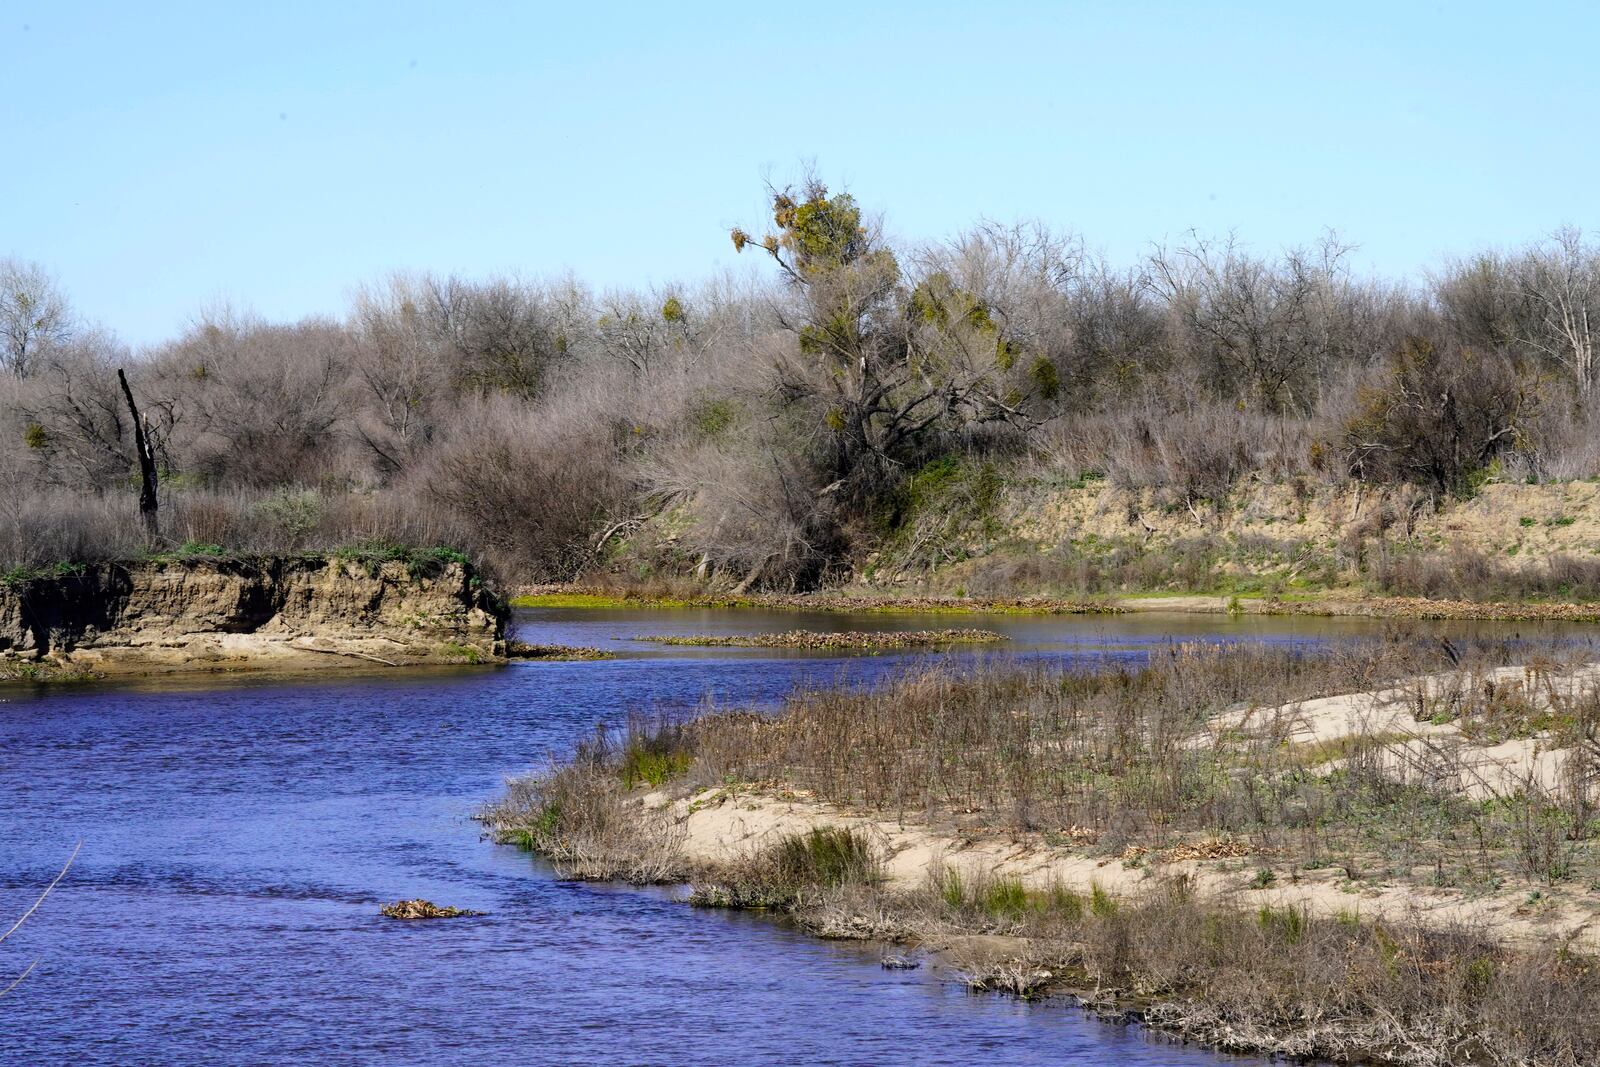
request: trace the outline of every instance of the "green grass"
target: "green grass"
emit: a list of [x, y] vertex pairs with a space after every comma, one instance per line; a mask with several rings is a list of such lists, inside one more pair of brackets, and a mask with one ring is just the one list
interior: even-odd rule
[[1118, 903], [1099, 883], [1092, 883], [1091, 890], [1089, 908], [1092, 915], [1099, 918], [1106, 918], [1115, 914], [1118, 909]]
[[1297, 944], [1304, 938], [1309, 921], [1308, 911], [1303, 907], [1288, 906], [1279, 908], [1264, 906], [1258, 910], [1258, 921], [1263, 930], [1273, 934], [1286, 943]]
[[87, 568], [87, 564], [76, 562], [58, 562], [38, 567], [14, 567], [0, 574], [0, 587], [14, 589], [36, 579], [59, 578], [83, 573]]
[[452, 641], [443, 644], [440, 649], [441, 655], [447, 659], [463, 661], [469, 664], [478, 664], [481, 660], [481, 651], [476, 647], [458, 642]]
[[[1084, 900], [1079, 894], [1057, 882], [1044, 890], [1028, 889], [1018, 876], [1006, 876], [967, 882], [957, 867], [945, 867], [936, 877], [933, 888], [948, 909], [959, 912], [978, 912], [993, 920], [1014, 921], [1030, 916], [1051, 916], [1072, 921], [1080, 920], [1085, 912]], [[1115, 910], [1106, 896], [1101, 902], [1102, 909]]]
[[435, 574], [450, 564], [465, 565], [470, 562], [466, 554], [448, 546], [419, 547], [378, 539], [354, 542], [340, 547], [329, 553], [329, 558], [343, 562], [355, 563], [365, 567], [369, 574], [374, 574], [384, 564], [397, 562], [405, 565], [411, 578]]
[[692, 763], [691, 754], [681, 751], [660, 751], [633, 744], [624, 754], [619, 774], [627, 788], [631, 789], [642, 783], [657, 787], [687, 771]]
[[984, 887], [980, 905], [983, 911], [998, 918], [1018, 918], [1030, 911], [1030, 895], [1018, 877], [999, 878]]
[[960, 871], [955, 868], [947, 868], [943, 873], [940, 883], [940, 894], [945, 903], [953, 909], [958, 909], [964, 906], [966, 902], [966, 891]]
[[850, 884], [870, 884], [881, 880], [881, 872], [867, 835], [860, 830], [837, 826], [821, 826], [802, 834], [790, 834], [779, 840], [773, 848], [773, 860], [780, 875], [800, 884], [834, 887]]
[[173, 548], [150, 553], [145, 557], [149, 562], [171, 563], [200, 558], [217, 560], [234, 556], [219, 544], [188, 541]]

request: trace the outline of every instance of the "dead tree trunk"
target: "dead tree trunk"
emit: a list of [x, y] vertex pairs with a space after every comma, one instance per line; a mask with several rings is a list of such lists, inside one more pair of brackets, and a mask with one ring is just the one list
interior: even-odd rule
[[133, 423], [141, 477], [139, 508], [148, 543], [153, 547], [159, 538], [158, 513], [157, 473], [153, 448], [124, 372], [119, 367], [117, 374]]

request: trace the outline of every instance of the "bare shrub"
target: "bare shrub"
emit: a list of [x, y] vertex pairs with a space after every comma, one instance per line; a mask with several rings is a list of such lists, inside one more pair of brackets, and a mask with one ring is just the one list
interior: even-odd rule
[[1224, 506], [1232, 488], [1249, 474], [1281, 477], [1301, 473], [1309, 441], [1305, 420], [1246, 414], [1235, 410], [1209, 405], [1168, 412], [1147, 410], [1122, 415], [1106, 459], [1106, 475], [1121, 488], [1167, 490], [1180, 505], [1192, 506], [1203, 501]]
[[1508, 601], [1535, 598], [1588, 602], [1600, 600], [1600, 559], [1558, 553], [1543, 559], [1522, 564], [1510, 563], [1495, 555], [1459, 546], [1445, 553], [1427, 553], [1380, 543], [1367, 556], [1367, 576], [1376, 590], [1387, 594], [1476, 601]]
[[181, 338], [155, 355], [163, 406], [173, 427], [163, 440], [168, 461], [209, 484], [256, 488], [325, 482], [339, 469], [341, 408], [353, 346], [349, 335], [333, 322], [312, 320], [278, 327], [224, 311], [202, 318]]
[[586, 411], [567, 411], [542, 417], [503, 399], [490, 399], [463, 409], [445, 441], [430, 453], [426, 464], [414, 477], [418, 495], [428, 503], [458, 516], [463, 527], [473, 531], [473, 544], [507, 572], [526, 574], [542, 580], [570, 579], [594, 559], [593, 533], [622, 508], [629, 488], [616, 461], [612, 427]]
[[1341, 444], [1355, 476], [1375, 482], [1414, 482], [1442, 495], [1466, 490], [1471, 479], [1502, 454], [1512, 451], [1538, 404], [1537, 390], [1505, 357], [1441, 348], [1426, 338], [1409, 339], [1357, 394], [1354, 409], [1343, 422]]
[[1178, 336], [1174, 343], [1210, 369], [1225, 395], [1242, 395], [1265, 411], [1311, 410], [1322, 374], [1336, 362], [1362, 358], [1377, 348], [1378, 339], [1363, 311], [1370, 298], [1350, 279], [1346, 265], [1349, 248], [1330, 232], [1315, 249], [1287, 249], [1275, 263], [1246, 253], [1231, 238], [1219, 244], [1196, 236], [1177, 249], [1159, 248], [1150, 256], [1149, 275], [1167, 307]]
[[95, 562], [136, 557], [145, 551], [146, 546], [137, 512], [136, 497], [131, 494], [110, 495], [82, 494], [56, 490], [34, 491], [0, 500], [0, 569], [33, 571], [64, 562]]

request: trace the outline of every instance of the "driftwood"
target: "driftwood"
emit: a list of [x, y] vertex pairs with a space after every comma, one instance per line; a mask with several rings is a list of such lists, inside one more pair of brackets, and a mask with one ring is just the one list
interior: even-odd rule
[[[40, 906], [67, 874], [82, 847], [81, 840], [69, 857], [61, 870], [39, 895], [33, 903], [15, 922], [8, 930], [0, 934], [0, 942], [4, 941], [17, 931]], [[31, 972], [38, 965], [36, 960], [31, 963], [7, 985], [0, 992], [0, 997], [4, 997], [17, 987]]]
[[322, 648], [307, 644], [301, 644], [298, 639], [290, 642], [290, 647], [300, 650], [326, 654], [359, 658], [393, 667], [400, 666], [397, 662], [370, 654], [348, 649], [340, 649]]

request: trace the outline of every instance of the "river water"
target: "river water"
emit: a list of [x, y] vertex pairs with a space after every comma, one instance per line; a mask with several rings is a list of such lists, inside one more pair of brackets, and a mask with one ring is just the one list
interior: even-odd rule
[[[1173, 639], [1322, 642], [1375, 631], [1364, 621], [1158, 616], [1040, 618], [663, 611], [532, 611], [518, 614], [519, 635], [530, 641], [613, 647], [618, 660], [362, 676], [340, 671], [285, 681], [239, 678], [0, 692], [0, 931], [9, 926], [81, 840], [82, 850], [62, 885], [0, 950], [0, 988], [34, 959], [38, 966], [0, 1005], [0, 1064], [969, 1064], [1245, 1064], [1091, 1020], [1064, 1005], [967, 994], [948, 971], [884, 971], [877, 947], [819, 942], [760, 917], [689, 909], [669, 893], [561, 881], [527, 854], [483, 842], [470, 815], [512, 773], [535, 767], [627, 709], [696, 702], [708, 693], [725, 700], [772, 701], [797, 683], [870, 678], [905, 665], [905, 656], [836, 657], [765, 650], [662, 648], [631, 640], [642, 634], [986, 626], [1014, 636], [1013, 654], [1076, 661], [1139, 657]], [[488, 913], [480, 919], [403, 924], [378, 916], [379, 903], [413, 896]]]

